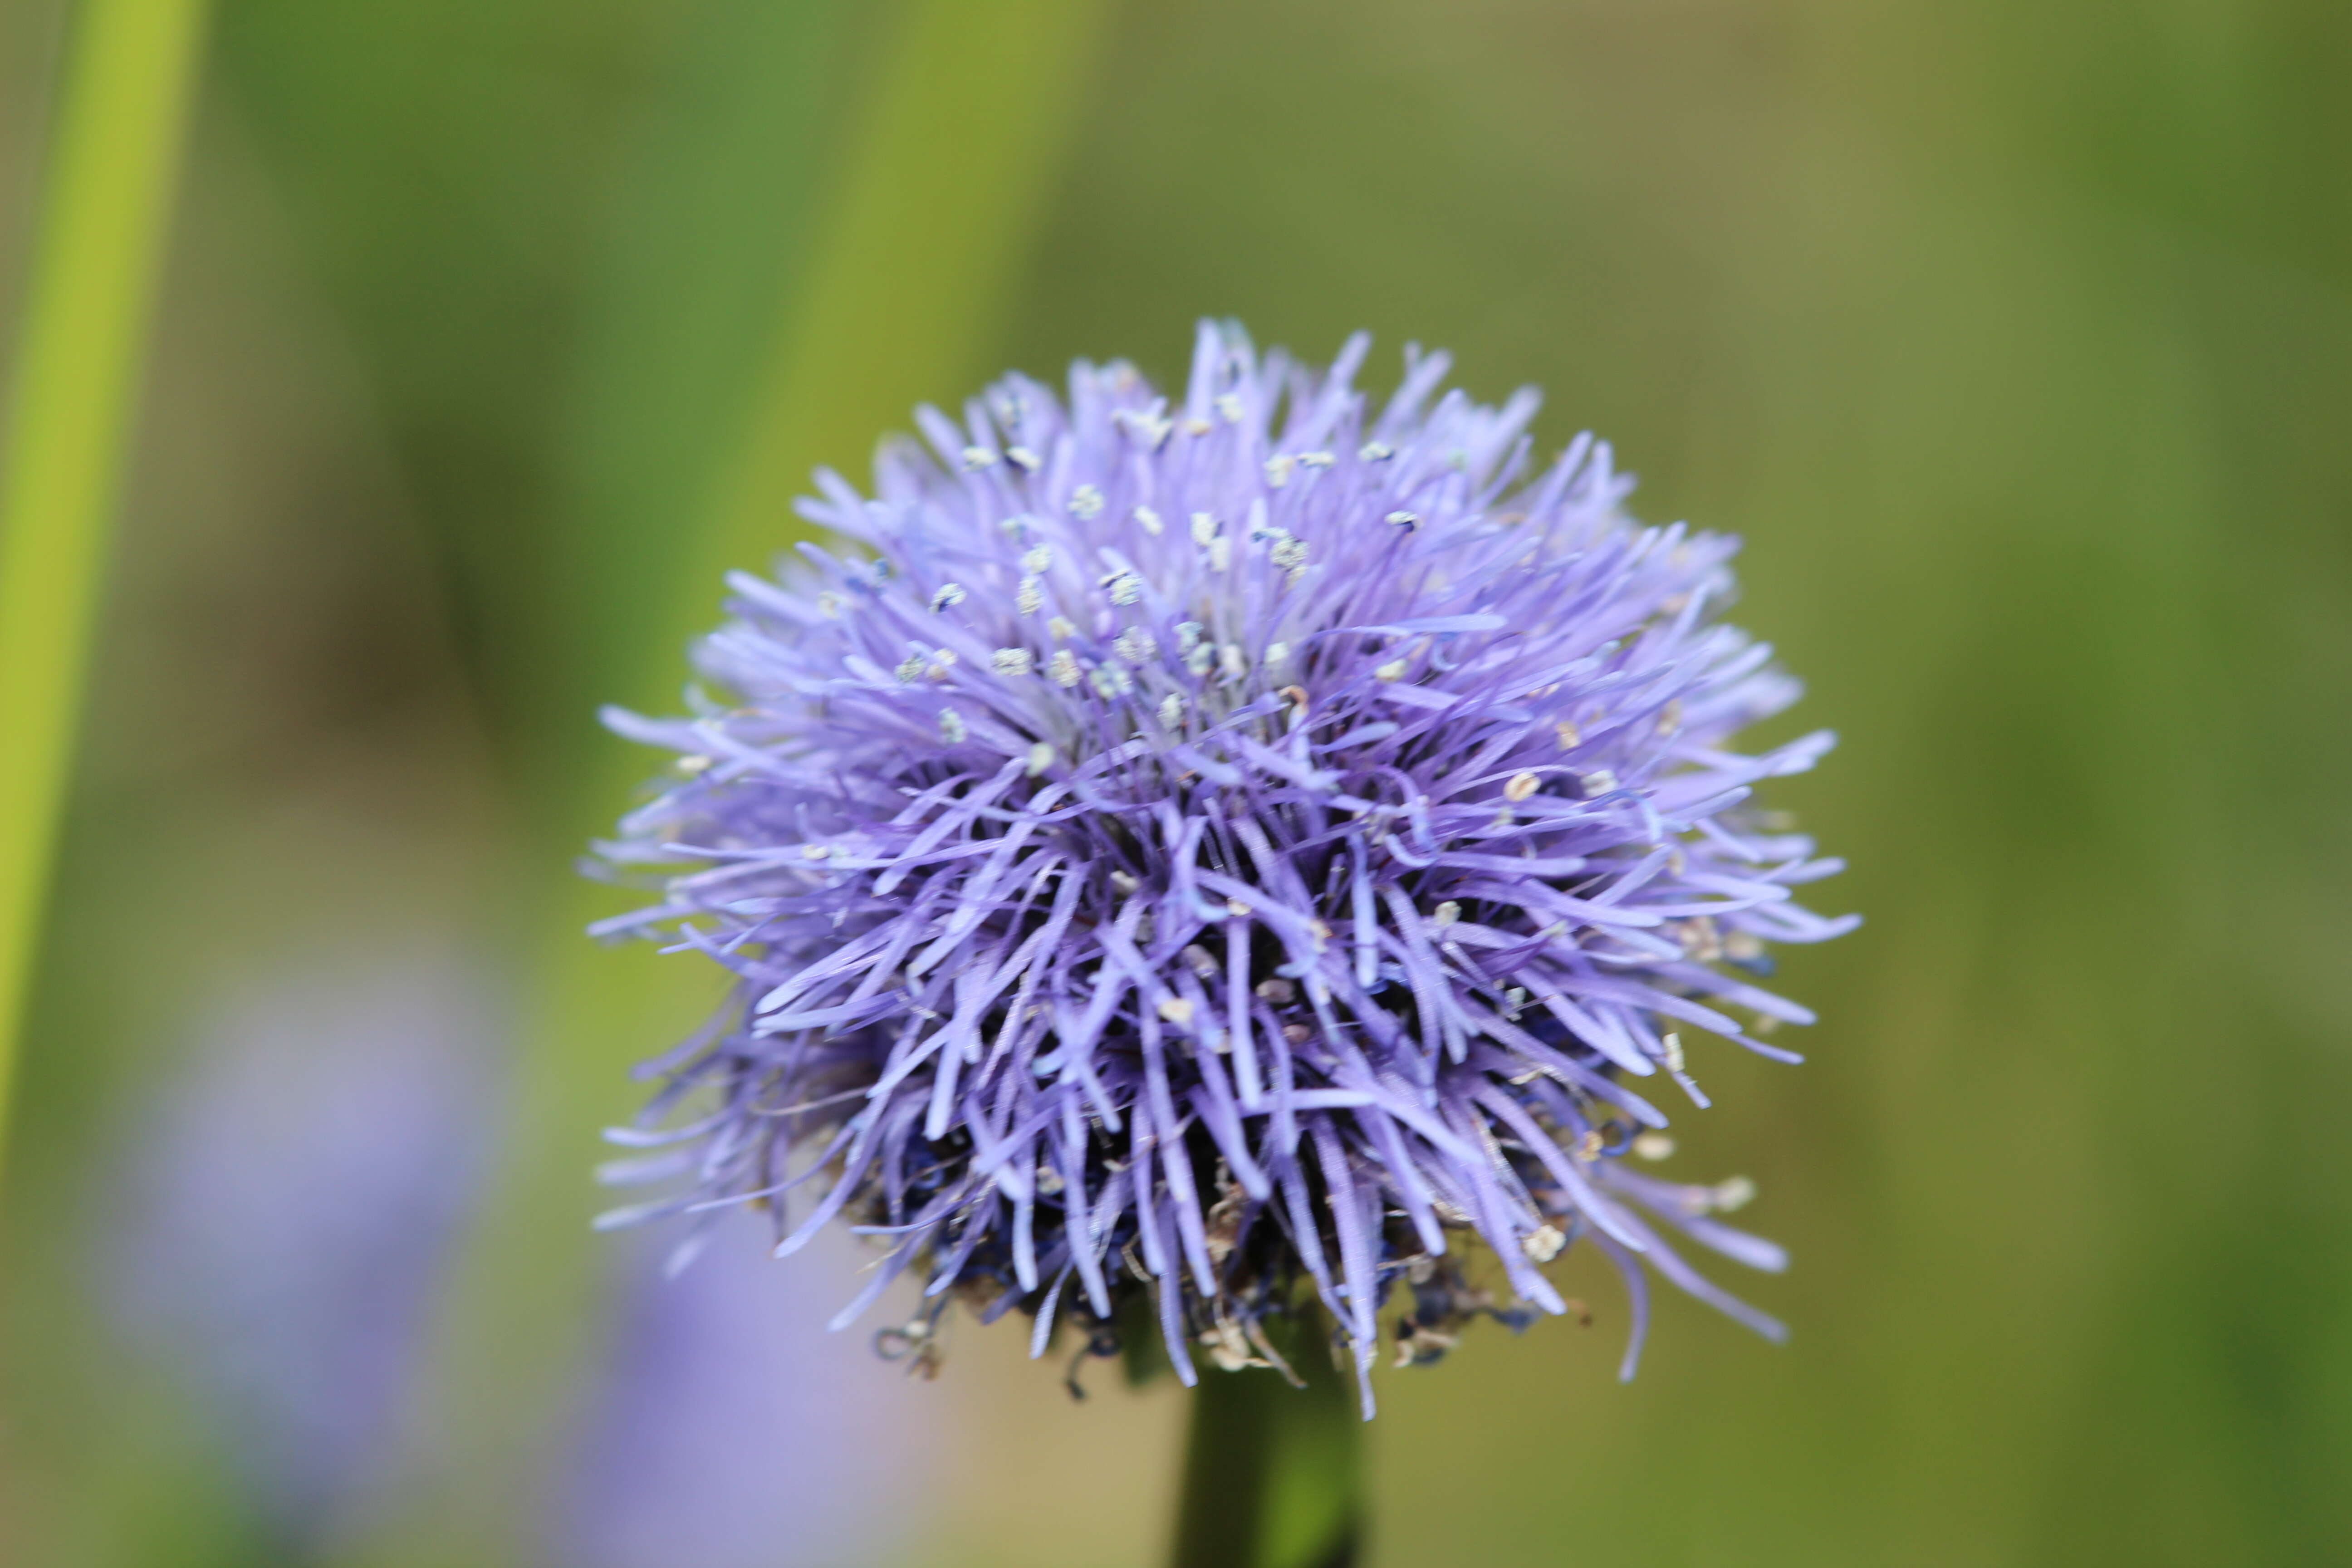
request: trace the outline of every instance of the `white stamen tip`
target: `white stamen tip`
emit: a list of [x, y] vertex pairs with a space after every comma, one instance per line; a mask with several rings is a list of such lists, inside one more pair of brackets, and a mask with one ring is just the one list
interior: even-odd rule
[[1034, 662], [1032, 651], [1024, 647], [1007, 647], [995, 650], [992, 655], [991, 667], [994, 673], [1005, 676], [1025, 676], [1031, 673]]
[[1504, 793], [1506, 799], [1515, 804], [1525, 801], [1537, 792], [1539, 782], [1538, 775], [1532, 772], [1523, 771], [1513, 775], [1506, 784]]
[[1067, 504], [1072, 514], [1083, 520], [1090, 520], [1099, 514], [1106, 502], [1101, 489], [1090, 484], [1081, 484], [1074, 489]]
[[1164, 527], [1163, 521], [1158, 512], [1149, 506], [1138, 505], [1133, 510], [1131, 516], [1146, 533], [1156, 537], [1162, 533]]

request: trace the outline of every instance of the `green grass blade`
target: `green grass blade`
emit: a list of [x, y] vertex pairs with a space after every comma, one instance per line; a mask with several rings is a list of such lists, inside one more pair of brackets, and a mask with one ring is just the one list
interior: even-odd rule
[[856, 479], [882, 432], [907, 428], [913, 401], [961, 399], [997, 341], [1016, 266], [1062, 161], [1055, 152], [1071, 132], [1107, 9], [1098, 0], [1002, 0], [986, 5], [928, 0], [908, 19], [895, 61], [880, 84], [839, 195], [836, 215], [776, 360], [740, 467], [687, 584], [682, 627], [705, 625], [724, 569], [763, 565], [789, 539], [807, 534], [790, 510], [816, 463], [837, 465]]
[[9, 1091], [76, 739], [78, 708], [163, 241], [167, 226], [205, 12], [202, 0], [90, 0], [77, 16], [39, 226], [0, 472], [0, 1149], [5, 1149]]
[[[983, 370], [1030, 227], [1073, 121], [1082, 72], [1103, 19], [1100, 0], [924, 0], [887, 40], [808, 259], [790, 290], [773, 357], [755, 379], [739, 457], [702, 478], [716, 500], [667, 563], [656, 563], [613, 592], [656, 603], [655, 617], [616, 602], [607, 621], [635, 644], [625, 699], [677, 689], [688, 635], [714, 621], [719, 574], [728, 565], [761, 566], [806, 531], [788, 510], [814, 461], [856, 462], [882, 429], [904, 426], [914, 401], [961, 395]], [[614, 895], [558, 870], [538, 957], [501, 1171], [453, 1284], [425, 1418], [431, 1451], [410, 1512], [366, 1554], [370, 1562], [453, 1563], [519, 1560], [549, 1449], [594, 1342], [598, 1294], [612, 1241], [588, 1232], [600, 1125], [632, 1108], [626, 1067], [689, 1028], [718, 992], [708, 965], [597, 948], [579, 934], [584, 922], [614, 908]], [[614, 742], [572, 774], [572, 795], [547, 800], [550, 812], [611, 822], [649, 760]]]

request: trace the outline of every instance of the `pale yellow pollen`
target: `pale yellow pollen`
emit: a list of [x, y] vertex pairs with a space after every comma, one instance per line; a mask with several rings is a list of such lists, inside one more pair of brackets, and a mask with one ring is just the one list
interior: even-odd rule
[[1537, 791], [1539, 782], [1538, 775], [1530, 771], [1523, 771], [1515, 774], [1507, 782], [1504, 792], [1506, 799], [1515, 804], [1527, 800]]

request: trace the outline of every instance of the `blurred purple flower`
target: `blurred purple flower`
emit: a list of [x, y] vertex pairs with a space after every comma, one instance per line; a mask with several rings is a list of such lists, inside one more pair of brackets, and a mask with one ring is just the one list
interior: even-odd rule
[[[268, 1531], [298, 1559], [329, 1552], [398, 1464], [407, 1398], [422, 1365], [432, 1301], [477, 1184], [498, 1028], [483, 986], [445, 952], [423, 947], [397, 957], [373, 951], [232, 998], [194, 1037], [184, 1074], [144, 1121], [110, 1296], [138, 1337], [174, 1360], [212, 1416]], [[889, 1401], [889, 1370], [829, 1354], [817, 1280], [728, 1259], [669, 1280], [640, 1252], [621, 1259], [620, 1308], [604, 1365], [587, 1382], [571, 1448], [551, 1456], [559, 1510], [547, 1527], [560, 1560], [584, 1568], [801, 1568], [867, 1560], [910, 1529], [929, 1462], [926, 1435]]]
[[422, 1349], [434, 1286], [474, 1185], [491, 1020], [480, 988], [447, 956], [422, 948], [401, 956], [357, 955], [233, 997], [197, 1030], [181, 1079], [152, 1111], [136, 1161], [125, 1247], [110, 1259], [118, 1288], [110, 1293], [134, 1331], [173, 1355], [226, 1428], [226, 1449], [272, 1529], [292, 1541], [315, 1542], [360, 1505], [393, 1459], [408, 1379]]
[[1628, 1171], [1620, 1157], [1666, 1118], [1625, 1080], [1671, 1076], [1696, 1100], [1676, 1030], [1703, 1029], [1782, 1060], [1741, 1018], [1808, 1023], [1806, 1011], [1751, 985], [1769, 942], [1818, 942], [1849, 928], [1800, 909], [1790, 889], [1837, 868], [1749, 809], [1756, 782], [1809, 767], [1831, 742], [1816, 734], [1753, 758], [1726, 749], [1730, 735], [1797, 695], [1761, 647], [1714, 617], [1731, 593], [1731, 539], [1631, 522], [1606, 446], [1581, 437], [1547, 469], [1528, 468], [1532, 391], [1492, 410], [1440, 389], [1447, 358], [1409, 352], [1404, 384], [1376, 412], [1352, 385], [1364, 339], [1320, 374], [1204, 324], [1184, 399], [1171, 407], [1128, 365], [1074, 367], [1068, 400], [1015, 375], [969, 406], [963, 426], [919, 410], [928, 442], [885, 446], [871, 501], [828, 472], [807, 514], [865, 549], [842, 556], [811, 546], [780, 581], [734, 574], [733, 622], [700, 645], [699, 668], [724, 690], [682, 720], [607, 715], [621, 733], [678, 752], [684, 778], [626, 820], [608, 864], [657, 869], [658, 903], [600, 926], [707, 952], [740, 978], [711, 1029], [655, 1065], [669, 1082], [625, 1142], [654, 1149], [621, 1179], [685, 1179], [684, 1191], [608, 1220], [763, 1202], [787, 1254], [841, 1215], [887, 1250], [845, 1323], [903, 1269], [921, 1271], [930, 1308], [892, 1341], [924, 1356], [940, 1304], [1034, 1313], [1040, 1352], [1060, 1309], [1107, 1350], [1125, 1298], [1146, 1306], [1186, 1383], [1194, 1343], [1226, 1369], [1277, 1359], [1260, 1326], [1305, 1277], [1367, 1372], [1385, 1298], [1410, 1287], [1399, 1359], [1433, 1360], [1491, 1300], [1463, 1273], [1464, 1237], [1482, 1239], [1519, 1302], [1570, 1310], [1538, 1266], [1587, 1237], [1625, 1273], [1640, 1326], [1643, 1265], [1769, 1333], [1778, 1326], [1717, 1290], [1670, 1249], [1661, 1226], [1763, 1268], [1780, 1253], [1708, 1217], [1746, 1190], [1670, 1184]]
[[905, 1380], [877, 1360], [838, 1356], [823, 1326], [831, 1305], [819, 1275], [774, 1267], [757, 1248], [721, 1247], [683, 1274], [667, 1278], [648, 1248], [633, 1259], [630, 1283], [595, 1418], [561, 1485], [554, 1536], [570, 1568], [803, 1568], [875, 1562], [908, 1540], [925, 1518], [917, 1501], [933, 1468], [932, 1426], [911, 1405]]

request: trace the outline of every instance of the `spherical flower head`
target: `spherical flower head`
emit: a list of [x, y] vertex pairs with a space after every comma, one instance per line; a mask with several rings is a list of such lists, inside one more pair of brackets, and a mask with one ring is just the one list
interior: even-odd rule
[[733, 575], [732, 620], [698, 651], [716, 695], [686, 720], [607, 715], [621, 733], [678, 752], [679, 780], [627, 819], [607, 861], [658, 881], [660, 902], [603, 926], [705, 952], [737, 976], [729, 1007], [656, 1069], [669, 1082], [628, 1142], [692, 1146], [646, 1163], [688, 1189], [619, 1217], [757, 1203], [773, 1215], [781, 1256], [842, 1217], [887, 1249], [844, 1323], [911, 1268], [928, 1306], [886, 1342], [928, 1366], [945, 1302], [1030, 1314], [1036, 1354], [1064, 1318], [1107, 1352], [1120, 1324], [1154, 1320], [1178, 1375], [1281, 1362], [1265, 1321], [1319, 1301], [1364, 1379], [1387, 1325], [1401, 1364], [1436, 1359], [1471, 1317], [1573, 1312], [1543, 1266], [1586, 1240], [1625, 1275], [1639, 1347], [1646, 1268], [1770, 1334], [1779, 1329], [1690, 1269], [1665, 1233], [1770, 1269], [1780, 1252], [1714, 1219], [1750, 1189], [1669, 1183], [1630, 1164], [1670, 1149], [1648, 1085], [1670, 1078], [1699, 1105], [1682, 1037], [1699, 1031], [1790, 1061], [1757, 1034], [1811, 1016], [1757, 986], [1770, 942], [1821, 941], [1848, 928], [1798, 907], [1790, 889], [1837, 868], [1749, 807], [1757, 782], [1810, 766], [1827, 735], [1744, 756], [1729, 738], [1795, 697], [1762, 647], [1716, 618], [1731, 592], [1732, 539], [1633, 522], [1607, 446], [1581, 437], [1546, 468], [1530, 466], [1531, 391], [1493, 409], [1441, 388], [1447, 358], [1409, 352], [1402, 385], [1378, 409], [1353, 384], [1364, 339], [1319, 373], [1204, 324], [1183, 400], [1172, 406], [1128, 364], [1074, 366], [1067, 400], [1019, 375], [879, 455], [872, 500], [829, 473], [805, 512], [849, 545], [808, 548], [776, 579]]

